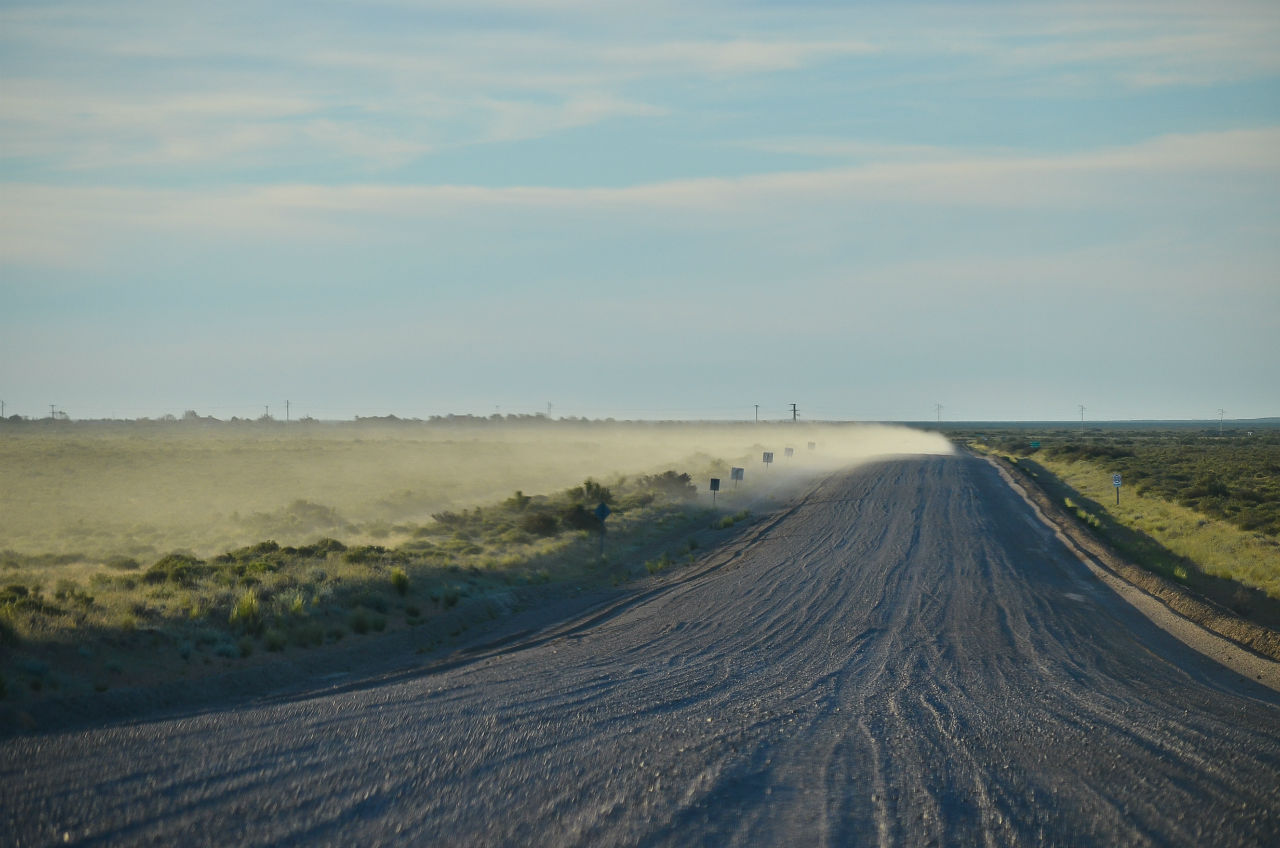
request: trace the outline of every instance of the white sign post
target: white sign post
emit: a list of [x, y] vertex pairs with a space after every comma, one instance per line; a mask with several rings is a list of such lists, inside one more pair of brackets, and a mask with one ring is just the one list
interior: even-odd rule
[[1122, 483], [1122, 478], [1120, 473], [1115, 473], [1113, 476], [1113, 486], [1115, 487], [1116, 495], [1116, 504], [1119, 505], [1120, 499], [1120, 490]]

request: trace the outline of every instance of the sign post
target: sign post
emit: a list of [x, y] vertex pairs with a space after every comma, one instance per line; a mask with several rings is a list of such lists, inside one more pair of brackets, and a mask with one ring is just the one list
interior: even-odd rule
[[741, 467], [731, 467], [731, 480], [733, 481], [735, 490], [736, 490], [737, 482], [743, 480], [745, 469]]
[[716, 495], [720, 488], [720, 478], [710, 478], [710, 488], [713, 498], [713, 506], [715, 505]]
[[762, 460], [766, 467], [766, 471], [769, 465], [773, 462], [774, 454], [770, 451], [764, 451]]
[[1116, 494], [1116, 505], [1118, 506], [1120, 502], [1120, 490], [1122, 483], [1121, 473], [1115, 473], [1113, 476], [1113, 484]]
[[595, 516], [600, 520], [600, 541], [599, 554], [601, 560], [604, 556], [605, 524], [605, 520], [611, 513], [611, 509], [602, 500], [594, 511]]

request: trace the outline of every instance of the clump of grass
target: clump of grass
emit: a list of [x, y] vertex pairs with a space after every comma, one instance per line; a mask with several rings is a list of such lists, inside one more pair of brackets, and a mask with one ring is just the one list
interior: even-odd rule
[[262, 625], [259, 595], [255, 589], [251, 588], [243, 593], [236, 602], [231, 611], [228, 619], [231, 626], [244, 632], [256, 632], [260, 630]]
[[655, 574], [666, 570], [672, 565], [674, 561], [669, 552], [664, 552], [661, 557], [655, 560], [647, 561], [645, 564], [646, 571], [650, 574]]
[[390, 577], [392, 586], [399, 595], [404, 596], [409, 592], [410, 583], [408, 575], [403, 568], [396, 567], [392, 569]]
[[747, 520], [750, 516], [750, 512], [744, 509], [732, 514], [723, 516], [711, 525], [715, 529], [728, 529], [736, 524]]

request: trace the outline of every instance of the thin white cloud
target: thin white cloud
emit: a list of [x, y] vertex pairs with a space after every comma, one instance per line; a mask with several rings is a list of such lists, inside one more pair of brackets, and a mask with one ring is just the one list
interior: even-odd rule
[[642, 68], [650, 73], [679, 74], [694, 72], [720, 75], [796, 69], [834, 56], [863, 55], [877, 52], [877, 47], [865, 41], [849, 39], [839, 40], [738, 39], [725, 41], [670, 41], [636, 45], [614, 45], [594, 51], [599, 64], [605, 67]]
[[889, 161], [831, 169], [763, 174], [731, 179], [688, 179], [614, 188], [355, 185], [329, 186], [299, 184], [197, 191], [9, 185], [0, 204], [0, 256], [5, 262], [42, 263], [90, 260], [94, 245], [112, 245], [118, 232], [180, 234], [187, 238], [303, 239], [367, 239], [388, 221], [458, 221], [472, 214], [492, 226], [495, 213], [535, 222], [547, 215], [588, 213], [619, 222], [682, 220], [688, 227], [745, 228], [786, 215], [801, 220], [828, 216], [833, 208], [917, 207], [923, 210], [981, 208], [1042, 210], [1137, 206], [1147, 202], [1141, 193], [1133, 194], [1133, 179], [1164, 188], [1191, 179], [1201, 193], [1205, 177], [1242, 176], [1249, 180], [1210, 181], [1223, 195], [1242, 190], [1265, 191], [1280, 178], [1280, 128], [1161, 137], [1131, 146], [1056, 156], [1001, 156]]

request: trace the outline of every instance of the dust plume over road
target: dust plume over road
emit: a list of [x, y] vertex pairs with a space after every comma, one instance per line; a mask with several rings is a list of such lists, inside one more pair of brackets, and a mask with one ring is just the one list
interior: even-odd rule
[[1280, 841], [1280, 700], [1274, 692], [1211, 663], [1137, 614], [1068, 553], [985, 461], [940, 455], [889, 460], [830, 475], [689, 571], [637, 590], [584, 617], [442, 665], [339, 687], [127, 725], [7, 740], [0, 745], [0, 780], [6, 800], [0, 827], [22, 845], [59, 840], [222, 844], [267, 842], [598, 845], [987, 844], [1263, 845]]
[[586, 477], [600, 479], [673, 469], [694, 474], [746, 461], [759, 470], [762, 450], [776, 450], [778, 465], [818, 471], [887, 454], [950, 452], [950, 444], [937, 433], [877, 425], [550, 421], [536, 418], [522, 421], [368, 422], [85, 422], [49, 427], [39, 423], [7, 430], [0, 444], [0, 510], [5, 519], [3, 547], [24, 555], [71, 554], [91, 563], [122, 555], [146, 563], [177, 549], [206, 557], [266, 539], [299, 546], [328, 535], [350, 543], [395, 544], [398, 524], [429, 521], [434, 512], [474, 507], [510, 496], [514, 490], [540, 495], [578, 484]]

